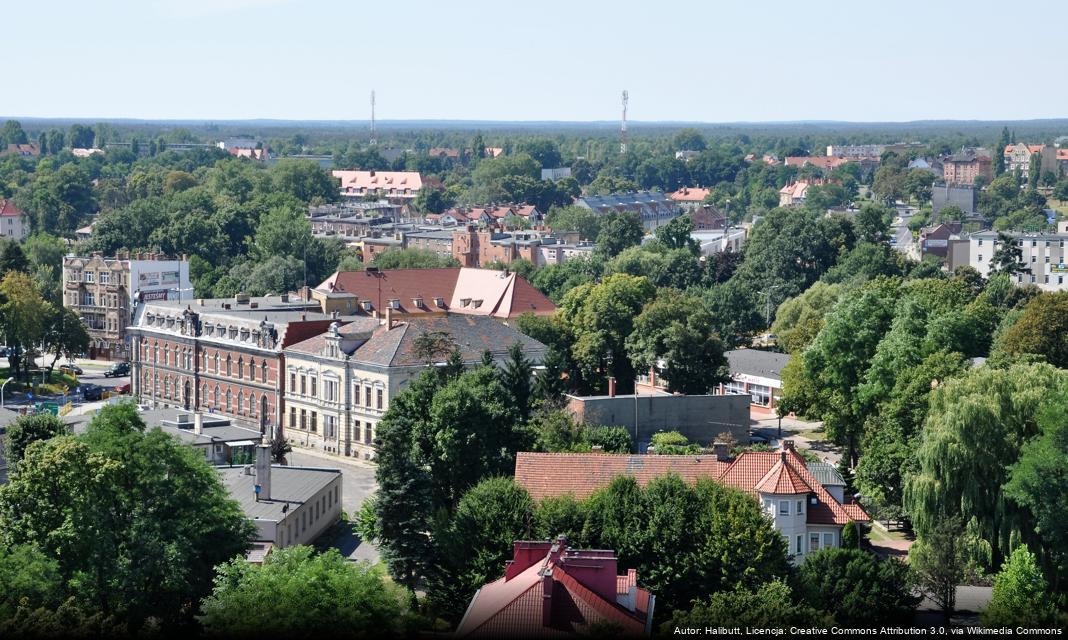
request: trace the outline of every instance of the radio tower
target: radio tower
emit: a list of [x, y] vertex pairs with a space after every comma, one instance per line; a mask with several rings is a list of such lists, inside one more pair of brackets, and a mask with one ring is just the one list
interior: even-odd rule
[[375, 93], [372, 89], [370, 98], [371, 110], [370, 146], [377, 145], [375, 123]]
[[627, 110], [629, 95], [627, 90], [623, 90], [622, 95], [622, 115], [620, 135], [620, 153], [625, 154], [627, 150]]

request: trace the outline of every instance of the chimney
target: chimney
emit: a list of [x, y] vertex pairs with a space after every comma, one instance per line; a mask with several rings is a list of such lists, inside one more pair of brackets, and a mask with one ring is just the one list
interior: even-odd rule
[[393, 329], [393, 310], [391, 306], [387, 306], [385, 310], [385, 324], [387, 331]]
[[260, 488], [256, 495], [256, 501], [271, 501], [271, 445], [267, 443], [266, 437], [264, 437], [262, 442], [256, 448], [255, 471], [256, 469], [256, 487]]
[[723, 442], [713, 442], [713, 450], [716, 457], [717, 461], [724, 462], [728, 461], [730, 458], [730, 448], [728, 444]]
[[793, 440], [783, 440], [782, 446], [784, 451], [787, 450], [795, 450], [795, 444]]
[[198, 435], [202, 435], [203, 431], [203, 414], [198, 411], [194, 413], [194, 434]]
[[614, 376], [610, 376], [608, 379], [608, 396], [613, 399], [616, 395], [616, 381]]

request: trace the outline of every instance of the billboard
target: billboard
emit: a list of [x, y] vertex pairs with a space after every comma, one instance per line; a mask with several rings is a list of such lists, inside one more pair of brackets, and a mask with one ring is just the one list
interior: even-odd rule
[[141, 272], [139, 275], [139, 279], [138, 284], [140, 288], [160, 286], [160, 272]]
[[163, 286], [177, 286], [179, 283], [179, 271], [176, 270], [172, 271], [162, 271], [160, 274], [160, 284]]
[[168, 290], [164, 289], [165, 290], [147, 291], [141, 291], [141, 300], [146, 302], [151, 301], [168, 300]]

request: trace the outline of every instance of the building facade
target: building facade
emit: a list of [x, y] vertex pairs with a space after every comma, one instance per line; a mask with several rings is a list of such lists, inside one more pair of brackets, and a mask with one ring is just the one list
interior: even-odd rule
[[22, 241], [30, 232], [29, 217], [22, 211], [10, 200], [0, 199], [0, 234], [5, 238], [16, 241]]
[[617, 193], [600, 196], [585, 196], [577, 199], [575, 205], [591, 210], [600, 215], [611, 213], [632, 213], [637, 214], [646, 232], [651, 232], [682, 214], [682, 210], [680, 206], [663, 193], [640, 191], [638, 192]]
[[170, 258], [155, 254], [121, 254], [114, 257], [105, 257], [98, 252], [88, 256], [65, 256], [63, 263], [63, 306], [73, 309], [81, 318], [90, 336], [90, 357], [108, 359], [128, 359], [131, 354], [127, 333], [136, 304], [141, 301], [190, 300], [193, 292], [189, 276], [189, 264], [187, 260]]
[[259, 426], [261, 433], [271, 433], [271, 429], [282, 424], [285, 384], [283, 351], [285, 347], [326, 331], [334, 318], [317, 312], [318, 304], [284, 297], [254, 298], [239, 295], [236, 299], [197, 300], [191, 303], [150, 302], [139, 305], [129, 332], [131, 337], [131, 392], [143, 403], [155, 407], [177, 407], [185, 410], [217, 413]]
[[392, 312], [383, 320], [359, 318], [348, 324], [334, 322], [326, 332], [290, 346], [285, 351], [286, 405], [285, 438], [295, 446], [311, 448], [334, 456], [374, 459], [378, 423], [395, 397], [429, 366], [418, 349], [418, 339], [427, 333], [446, 334], [459, 350], [466, 365], [477, 365], [488, 350], [496, 362], [503, 363], [512, 344], [519, 343], [528, 359], [539, 365], [544, 357], [546, 347], [496, 319], [486, 317], [456, 315], [424, 317], [407, 317], [395, 322]]
[[340, 195], [351, 198], [360, 198], [375, 197], [385, 199], [390, 203], [403, 204], [413, 201], [424, 184], [419, 172], [397, 171], [387, 171], [333, 170], [332, 175], [340, 180]]
[[990, 156], [972, 152], [962, 152], [945, 157], [942, 162], [943, 170], [943, 179], [947, 185], [973, 185], [977, 178], [983, 177], [988, 183], [993, 179], [993, 164]]
[[[1011, 277], [1017, 285], [1034, 285], [1045, 291], [1061, 291], [1068, 290], [1068, 254], [1066, 254], [1065, 243], [1068, 239], [1068, 221], [1057, 222], [1057, 231], [1053, 233], [1034, 233], [1008, 232], [1009, 237], [1019, 246], [1021, 253], [1020, 267], [1024, 270]], [[991, 275], [991, 260], [1000, 245], [997, 231], [983, 231], [969, 235], [968, 264], [974, 268], [985, 278]]]

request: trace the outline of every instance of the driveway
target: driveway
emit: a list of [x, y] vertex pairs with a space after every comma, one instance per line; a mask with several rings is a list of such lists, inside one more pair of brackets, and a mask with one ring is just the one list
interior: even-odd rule
[[[378, 490], [375, 478], [375, 466], [366, 462], [340, 459], [304, 449], [295, 448], [287, 457], [290, 466], [317, 467], [340, 469], [342, 473], [342, 507], [349, 516], [350, 522], [354, 522], [356, 516], [364, 500]], [[345, 530], [331, 544], [350, 560], [367, 560], [373, 563], [379, 560], [380, 556], [376, 547], [360, 539], [354, 532]]]
[[769, 445], [774, 448], [778, 448], [783, 440], [788, 439], [793, 440], [799, 449], [807, 449], [813, 452], [821, 459], [832, 464], [837, 464], [841, 458], [842, 453], [839, 447], [828, 440], [824, 431], [822, 422], [807, 422], [796, 419], [782, 418], [781, 438], [779, 432], [779, 420], [774, 417], [754, 417], [751, 421], [751, 429], [754, 434], [758, 434], [768, 439]]

